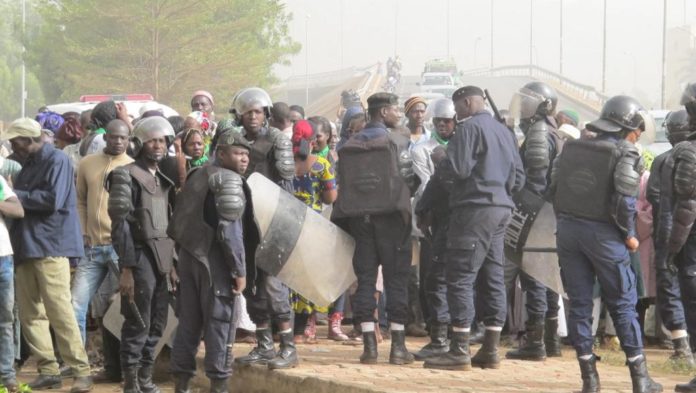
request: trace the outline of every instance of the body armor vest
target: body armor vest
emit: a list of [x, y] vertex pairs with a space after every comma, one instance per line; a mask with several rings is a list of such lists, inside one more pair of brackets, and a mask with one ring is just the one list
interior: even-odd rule
[[267, 133], [265, 134], [260, 134], [251, 146], [249, 157], [249, 164], [246, 172], [244, 176], [247, 178], [253, 173], [259, 173], [272, 180], [275, 181], [273, 163], [269, 158], [269, 154], [274, 146], [273, 142]]
[[154, 176], [148, 171], [133, 163], [126, 166], [133, 180], [139, 184], [141, 190], [139, 206], [135, 206], [130, 220], [130, 224], [133, 238], [136, 243], [145, 244], [150, 248], [156, 260], [157, 265], [161, 273], [167, 273], [171, 270], [173, 255], [174, 244], [167, 234], [167, 229], [169, 221], [169, 192], [173, 186], [172, 182], [159, 172]]

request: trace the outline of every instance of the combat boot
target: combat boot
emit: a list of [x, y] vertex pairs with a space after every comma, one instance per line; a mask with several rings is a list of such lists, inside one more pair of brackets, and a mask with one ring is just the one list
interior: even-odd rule
[[544, 335], [544, 342], [546, 354], [547, 357], [562, 357], [561, 348], [561, 340], [558, 334], [558, 325], [559, 323], [558, 318], [548, 318], [545, 320]]
[[175, 381], [175, 386], [174, 393], [191, 393], [189, 387], [189, 382], [191, 378], [191, 376], [187, 374], [176, 374], [174, 375]]
[[578, 358], [581, 374], [583, 385], [581, 393], [598, 393], [601, 391], [600, 386], [600, 382], [598, 373], [596, 368], [596, 364], [598, 357], [594, 354], [592, 354], [590, 359], [586, 359], [588, 360]]
[[448, 326], [435, 323], [430, 327], [430, 335], [431, 341], [420, 350], [414, 354], [415, 360], [422, 361], [428, 358], [445, 354], [449, 351], [449, 343], [447, 338]]
[[210, 382], [210, 393], [228, 393], [228, 380], [227, 378], [223, 378], [221, 379], [211, 379]]
[[424, 367], [427, 368], [449, 370], [462, 370], [466, 371], [471, 369], [471, 360], [469, 350], [469, 332], [452, 332], [451, 339], [448, 352], [438, 356], [427, 358], [424, 363]]
[[274, 348], [272, 332], [270, 328], [266, 329], [262, 329], [256, 330], [257, 345], [247, 356], [243, 356], [235, 359], [235, 363], [242, 366], [248, 366], [256, 364], [266, 365], [271, 360], [275, 358], [276, 353]]
[[488, 368], [495, 369], [500, 368], [500, 361], [498, 353], [498, 348], [501, 332], [488, 329], [485, 330], [484, 341], [481, 347], [471, 359], [472, 366], [478, 367], [484, 369]]
[[696, 393], [696, 378], [693, 378], [691, 381], [685, 384], [677, 384], [675, 387], [675, 392], [684, 393]]
[[294, 336], [292, 331], [279, 334], [280, 340], [280, 348], [274, 359], [268, 361], [268, 366], [269, 370], [294, 368], [299, 364], [299, 360], [294, 340]]
[[508, 351], [505, 358], [519, 360], [542, 361], [546, 359], [546, 353], [544, 341], [544, 326], [543, 321], [531, 319], [527, 321], [526, 328], [526, 340], [524, 345], [515, 350]]
[[362, 334], [363, 338], [363, 344], [364, 350], [360, 357], [360, 363], [365, 364], [376, 364], [378, 358], [377, 343], [377, 339], [376, 332], [372, 331], [373, 332], [365, 332]]
[[644, 355], [631, 362], [627, 360], [627, 364], [629, 368], [632, 381], [633, 393], [656, 393], [664, 391], [662, 385], [652, 380], [648, 373], [646, 360]]
[[160, 393], [160, 389], [153, 382], [152, 378], [153, 370], [153, 366], [142, 366], [138, 371], [138, 382], [141, 393]]
[[138, 370], [135, 368], [130, 368], [123, 370], [123, 378], [124, 382], [123, 387], [123, 393], [141, 393], [138, 382]]
[[391, 329], [391, 347], [389, 360], [390, 364], [398, 365], [411, 364], [414, 360], [414, 356], [407, 349], [405, 345], [405, 331], [403, 330], [396, 331]]
[[694, 368], [695, 364], [694, 357], [689, 344], [689, 337], [681, 337], [683, 338], [674, 339], [672, 340], [673, 344], [674, 352], [670, 357], [671, 360], [677, 363], [683, 364], [690, 368]]

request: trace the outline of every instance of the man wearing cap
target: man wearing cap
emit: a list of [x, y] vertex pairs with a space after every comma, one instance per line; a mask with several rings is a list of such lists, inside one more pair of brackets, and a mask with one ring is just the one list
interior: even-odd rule
[[174, 133], [170, 123], [162, 117], [150, 117], [142, 120], [134, 127], [132, 139], [135, 162], [115, 169], [108, 175], [107, 186], [109, 190], [108, 211], [111, 221], [111, 238], [118, 257], [120, 269], [121, 312], [125, 319], [121, 333], [121, 364], [124, 380], [124, 393], [159, 393], [159, 389], [152, 381], [152, 374], [155, 357], [154, 349], [164, 331], [168, 309], [168, 291], [174, 249], [174, 243], [167, 235], [170, 208], [175, 184], [159, 170], [159, 164], [167, 152], [166, 136]]
[[413, 171], [407, 139], [387, 129], [398, 127], [400, 118], [397, 95], [389, 93], [376, 93], [368, 98], [368, 110], [370, 121], [363, 130], [351, 137], [339, 151], [339, 195], [333, 210], [333, 219], [347, 219], [350, 231], [357, 243], [352, 263], [359, 283], [354, 300], [354, 318], [360, 323], [363, 334], [364, 351], [360, 358], [361, 363], [372, 364], [377, 362], [377, 343], [374, 318], [376, 306], [374, 295], [378, 269], [381, 264], [387, 301], [386, 308], [390, 323], [391, 339], [390, 364], [411, 364], [414, 359], [405, 346], [405, 325], [408, 319], [408, 282], [411, 258], [411, 212], [410, 197], [419, 183]]
[[406, 124], [410, 132], [411, 148], [426, 142], [430, 139], [430, 132], [424, 127], [424, 123], [426, 115], [427, 103], [421, 96], [413, 96], [405, 101], [404, 106], [404, 112], [408, 122]]
[[233, 322], [235, 299], [246, 288], [246, 268], [244, 242], [244, 228], [253, 228], [250, 191], [243, 176], [249, 161], [250, 145], [242, 135], [236, 132], [227, 132], [221, 136], [217, 144], [215, 164], [194, 169], [189, 175], [185, 186], [177, 197], [177, 208], [174, 212], [168, 231], [179, 247], [178, 271], [180, 280], [179, 299], [179, 323], [172, 351], [171, 367], [176, 379], [175, 393], [189, 392], [188, 382], [196, 373], [196, 355], [201, 337], [205, 337], [205, 373], [211, 381], [211, 393], [227, 393], [227, 384], [231, 371], [235, 326]]
[[[569, 141], [554, 164], [550, 193], [557, 216], [557, 228], [556, 237], [559, 261], [569, 302], [568, 330], [579, 363], [583, 384], [582, 392], [598, 392], [601, 386], [596, 366], [597, 356], [593, 354], [592, 316], [593, 300], [593, 286], [599, 282], [603, 299], [611, 316], [629, 367], [634, 393], [662, 392], [662, 386], [652, 380], [648, 374], [646, 359], [643, 354], [642, 335], [635, 306], [637, 301], [636, 277], [630, 262], [629, 252], [635, 252], [639, 245], [635, 230], [636, 202], [643, 165], [640, 155], [634, 144], [644, 129], [647, 114], [635, 99], [625, 96], [616, 96], [606, 101], [598, 119], [588, 124], [588, 129], [598, 134], [595, 139]], [[691, 228], [681, 225], [683, 217], [675, 217], [673, 234], [677, 237], [687, 234]], [[674, 167], [678, 178], [682, 173]]]
[[[497, 348], [506, 314], [505, 291], [503, 268], [503, 244], [504, 234], [514, 206], [512, 195], [521, 189], [525, 179], [524, 172], [514, 136], [506, 127], [493, 118], [486, 109], [482, 90], [474, 86], [466, 86], [455, 91], [452, 98], [458, 119], [471, 118], [458, 123], [454, 134], [447, 146], [447, 157], [440, 162], [434, 174], [450, 193], [449, 202], [450, 214], [446, 245], [447, 296], [452, 328], [449, 353], [427, 359], [423, 365], [427, 368], [469, 370], [472, 365], [483, 368], [498, 368], [500, 363]], [[481, 305], [480, 319], [486, 327], [483, 345], [474, 357], [470, 357], [469, 348], [470, 327], [474, 318], [474, 284], [478, 281], [477, 303]]]
[[14, 180], [15, 192], [25, 211], [24, 218], [15, 222], [10, 234], [15, 254], [17, 299], [20, 317], [24, 335], [37, 361], [40, 375], [28, 385], [34, 389], [59, 388], [62, 384], [49, 330], [49, 323], [53, 328], [57, 339], [58, 349], [67, 365], [71, 367], [75, 380], [71, 389], [72, 393], [89, 391], [92, 387], [89, 362], [81, 338], [74, 311], [70, 303], [70, 275], [68, 257], [84, 257], [83, 245], [76, 205], [76, 195], [73, 169], [68, 157], [50, 144], [41, 141], [41, 126], [34, 120], [23, 118], [13, 122], [3, 136], [4, 140], [9, 140], [15, 153], [26, 163]]

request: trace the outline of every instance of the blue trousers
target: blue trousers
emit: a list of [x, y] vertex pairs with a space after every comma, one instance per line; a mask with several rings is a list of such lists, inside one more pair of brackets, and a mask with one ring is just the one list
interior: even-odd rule
[[677, 257], [676, 262], [678, 273], [678, 290], [677, 294], [681, 296], [681, 302], [686, 322], [686, 326], [692, 342], [696, 341], [696, 236], [690, 235], [686, 243]]
[[526, 308], [529, 320], [541, 321], [545, 318], [557, 318], [559, 310], [559, 295], [555, 292], [549, 289], [541, 283], [526, 273], [521, 271], [520, 274], [521, 287], [526, 294]]
[[12, 255], [0, 257], [0, 384], [4, 381], [15, 379], [14, 360], [15, 362], [14, 327], [14, 315], [13, 310], [15, 301], [14, 278], [14, 265]]
[[506, 296], [503, 265], [504, 261], [504, 234], [511, 215], [511, 209], [502, 207], [468, 206], [453, 209], [450, 218], [447, 236], [446, 255], [447, 296], [452, 326], [466, 328], [470, 327], [476, 314], [474, 296], [477, 291], [476, 304], [480, 305], [480, 320], [488, 327], [503, 327], [506, 315]]
[[571, 340], [578, 356], [588, 355], [592, 353], [593, 340], [592, 329], [593, 286], [596, 277], [600, 285], [603, 299], [611, 316], [622, 347], [627, 357], [633, 357], [642, 354], [642, 343], [640, 326], [637, 317], [636, 306], [637, 300], [636, 277], [630, 263], [629, 254], [618, 228], [611, 224], [585, 220], [561, 215], [557, 222], [557, 247], [565, 286], [570, 302], [568, 325]]

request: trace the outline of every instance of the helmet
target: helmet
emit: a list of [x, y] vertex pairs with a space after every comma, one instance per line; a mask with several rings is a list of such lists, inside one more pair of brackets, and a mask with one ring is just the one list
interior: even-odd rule
[[346, 90], [342, 91], [341, 96], [341, 104], [344, 108], [348, 108], [354, 106], [361, 106], [361, 100], [359, 94], [355, 90], [349, 89], [351, 90]]
[[619, 95], [613, 97], [606, 101], [600, 114], [600, 118], [587, 124], [586, 128], [591, 131], [598, 132], [616, 133], [625, 130], [634, 130], [640, 128], [645, 131], [647, 125], [647, 121], [651, 118], [643, 108], [641, 104], [632, 97]]
[[674, 145], [686, 139], [687, 135], [690, 133], [688, 121], [689, 121], [689, 116], [686, 110], [680, 110], [676, 111], [672, 111], [665, 116], [664, 126], [667, 138], [672, 145]]
[[696, 116], [696, 83], [689, 83], [684, 90], [679, 104], [683, 105], [690, 116]]
[[543, 116], [552, 115], [555, 111], [558, 100], [558, 96], [555, 90], [546, 83], [534, 81], [526, 84], [520, 89], [519, 93], [529, 102], [522, 107], [526, 110], [520, 113], [522, 119], [526, 119], [531, 118], [536, 115]]
[[452, 100], [448, 98], [440, 98], [431, 102], [431, 104], [427, 107], [431, 118], [442, 118], [453, 119], [455, 115], [454, 105]]
[[251, 87], [239, 91], [234, 98], [232, 106], [234, 113], [239, 121], [243, 114], [256, 107], [262, 107], [268, 118], [269, 114], [269, 110], [272, 106], [272, 100], [266, 91], [257, 87]]
[[173, 128], [167, 119], [159, 116], [154, 116], [138, 121], [133, 130], [131, 138], [133, 154], [136, 158], [138, 156], [143, 145], [147, 142], [158, 137], [165, 137], [166, 141], [173, 140], [175, 134]]

